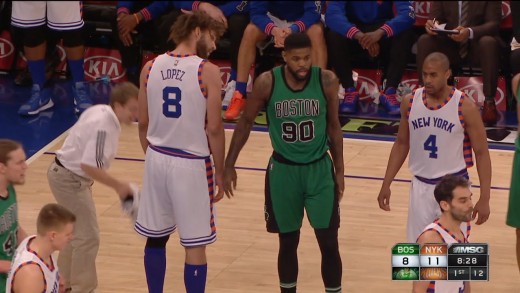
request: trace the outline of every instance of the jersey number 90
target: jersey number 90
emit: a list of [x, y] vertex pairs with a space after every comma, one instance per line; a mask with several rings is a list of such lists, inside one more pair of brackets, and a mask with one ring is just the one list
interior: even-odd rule
[[294, 122], [284, 122], [281, 124], [282, 130], [282, 137], [284, 141], [291, 143], [299, 141], [304, 142], [312, 141], [314, 138], [314, 121], [310, 120], [306, 120], [308, 121], [303, 121], [297, 124]]
[[182, 115], [181, 97], [182, 99], [181, 91], [179, 87], [172, 87], [168, 86], [163, 89], [163, 115], [169, 118], [178, 118]]

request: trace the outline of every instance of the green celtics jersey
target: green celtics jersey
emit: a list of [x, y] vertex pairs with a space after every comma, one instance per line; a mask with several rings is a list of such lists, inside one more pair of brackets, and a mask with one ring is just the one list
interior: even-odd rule
[[296, 91], [289, 88], [285, 80], [284, 67], [280, 66], [273, 69], [273, 87], [270, 99], [267, 106], [267, 115], [269, 127], [269, 133], [274, 151], [291, 161], [305, 164], [316, 160], [323, 156], [328, 149], [326, 128], [327, 120], [326, 114], [327, 102], [321, 83], [320, 67], [311, 67], [310, 78], [304, 88]]
[[[14, 256], [14, 254], [17, 244], [17, 238], [16, 236], [18, 228], [17, 207], [16, 194], [12, 184], [7, 187], [8, 193], [7, 198], [0, 198], [0, 246], [1, 244], [0, 253], [0, 260], [6, 260], [11, 261]], [[7, 278], [7, 274], [1, 273], [0, 276], [0, 293], [5, 292], [5, 287]]]

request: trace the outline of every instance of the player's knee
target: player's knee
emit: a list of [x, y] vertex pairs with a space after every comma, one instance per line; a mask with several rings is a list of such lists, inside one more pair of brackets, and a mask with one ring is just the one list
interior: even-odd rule
[[23, 33], [23, 42], [24, 46], [31, 48], [36, 47], [40, 45], [45, 42], [46, 38], [46, 30], [45, 26], [39, 26], [37, 27], [24, 28], [22, 29]]
[[324, 31], [323, 26], [321, 23], [318, 23], [311, 25], [307, 31], [306, 29], [306, 34], [308, 35], [310, 39], [321, 40], [324, 38]]
[[167, 243], [169, 239], [169, 236], [164, 236], [162, 237], [149, 237], [147, 238], [146, 247], [149, 248], [165, 248]]
[[337, 251], [339, 250], [338, 243], [338, 229], [334, 228], [328, 228], [324, 229], [315, 229], [315, 234], [319, 244], [322, 253], [327, 252], [332, 252]]
[[68, 30], [59, 32], [62, 34], [63, 42], [64, 47], [70, 48], [80, 46], [84, 44], [83, 37], [83, 31], [80, 27], [80, 29]]
[[283, 252], [296, 251], [297, 248], [299, 243], [300, 235], [300, 230], [292, 232], [286, 233], [279, 233], [280, 252]]

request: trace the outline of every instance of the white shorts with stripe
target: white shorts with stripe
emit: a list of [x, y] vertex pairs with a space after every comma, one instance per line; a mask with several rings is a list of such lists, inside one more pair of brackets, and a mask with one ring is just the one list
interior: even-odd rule
[[24, 28], [37, 27], [47, 24], [50, 29], [61, 31], [78, 29], [83, 27], [84, 23], [82, 17], [82, 6], [81, 1], [12, 1], [12, 9], [11, 24], [16, 27]]
[[[435, 219], [439, 218], [442, 212], [439, 205], [436, 200], [434, 194], [435, 187], [441, 178], [429, 179], [422, 178], [422, 181], [415, 176], [412, 177], [409, 198], [408, 220], [407, 225], [407, 241], [411, 243], [416, 242], [418, 237], [420, 236], [426, 226], [432, 223]], [[457, 172], [453, 175], [464, 176], [468, 179], [468, 174], [466, 169]], [[466, 227], [465, 222], [463, 227]]]
[[434, 196], [435, 185], [426, 183], [421, 181], [414, 176], [411, 181], [411, 184], [409, 198], [408, 221], [407, 226], [407, 241], [410, 243], [414, 243], [423, 231], [425, 227], [432, 223], [437, 218], [441, 215], [441, 210]]
[[204, 158], [195, 156], [175, 149], [161, 148], [150, 145], [146, 152], [144, 177], [135, 230], [140, 234], [147, 237], [161, 237], [169, 235], [177, 229], [179, 234], [181, 244], [185, 247], [192, 247], [210, 244], [216, 241], [216, 228], [214, 214], [213, 196], [214, 184], [212, 164], [210, 157]]

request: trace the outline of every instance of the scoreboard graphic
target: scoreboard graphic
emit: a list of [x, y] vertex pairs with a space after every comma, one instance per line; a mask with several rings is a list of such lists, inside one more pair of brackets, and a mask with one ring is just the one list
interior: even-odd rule
[[398, 243], [392, 249], [392, 280], [441, 281], [489, 281], [489, 263], [488, 244], [478, 243], [456, 243], [452, 244], [440, 243], [429, 244], [407, 243]]

